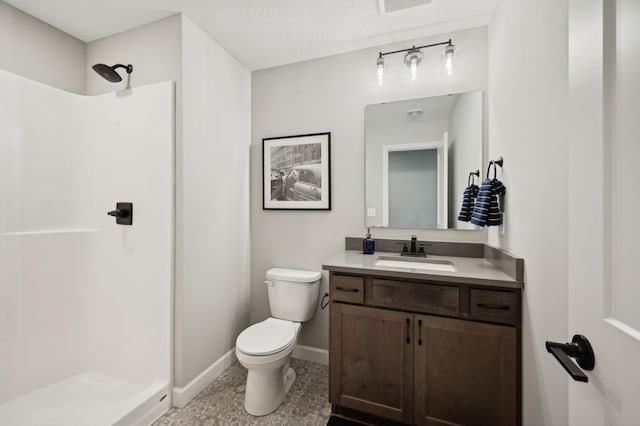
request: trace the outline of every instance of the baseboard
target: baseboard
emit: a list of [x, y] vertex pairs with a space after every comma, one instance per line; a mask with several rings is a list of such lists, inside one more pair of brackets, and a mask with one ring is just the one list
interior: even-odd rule
[[180, 408], [184, 407], [199, 393], [215, 379], [234, 363], [236, 359], [234, 347], [226, 353], [184, 387], [174, 387], [172, 391], [172, 401], [174, 406]]
[[328, 350], [307, 346], [301, 345], [297, 345], [293, 352], [291, 356], [295, 358], [324, 365], [328, 365], [329, 355]]

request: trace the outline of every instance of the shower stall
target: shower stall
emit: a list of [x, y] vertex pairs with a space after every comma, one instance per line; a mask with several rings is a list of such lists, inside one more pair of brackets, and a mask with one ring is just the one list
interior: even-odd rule
[[[175, 98], [174, 83], [168, 82], [92, 97], [71, 94], [0, 70], [0, 426], [116, 426], [146, 425], [170, 406], [172, 344]], [[107, 212], [114, 211], [118, 202], [133, 203], [132, 225], [120, 225]]]

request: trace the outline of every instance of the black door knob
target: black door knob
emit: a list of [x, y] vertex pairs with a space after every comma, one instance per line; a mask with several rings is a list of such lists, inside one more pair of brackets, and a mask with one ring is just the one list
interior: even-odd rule
[[[545, 346], [549, 354], [550, 352], [575, 381], [588, 382], [588, 378], [580, 368], [588, 371], [593, 370], [595, 363], [595, 358], [593, 350], [587, 338], [581, 335], [574, 335], [571, 343], [563, 343], [547, 341]], [[575, 358], [578, 363], [577, 367], [571, 358]]]
[[117, 202], [116, 209], [111, 211], [107, 212], [108, 215], [116, 218], [116, 223], [123, 225], [132, 225], [132, 221], [133, 209], [131, 202]]

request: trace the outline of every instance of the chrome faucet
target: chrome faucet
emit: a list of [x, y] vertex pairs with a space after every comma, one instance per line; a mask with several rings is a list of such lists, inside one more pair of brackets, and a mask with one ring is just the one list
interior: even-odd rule
[[411, 236], [410, 248], [408, 248], [406, 243], [404, 244], [402, 249], [401, 256], [419, 257], [426, 257], [426, 253], [425, 253], [423, 245], [419, 244], [418, 248], [416, 248], [417, 242], [417, 238], [416, 234]]

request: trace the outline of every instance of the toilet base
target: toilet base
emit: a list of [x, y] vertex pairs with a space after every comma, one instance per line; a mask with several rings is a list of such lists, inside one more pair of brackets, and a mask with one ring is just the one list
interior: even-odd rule
[[264, 416], [276, 410], [281, 404], [294, 383], [296, 376], [296, 372], [290, 366], [288, 361], [283, 367], [275, 370], [249, 370], [248, 372], [245, 395], [245, 402], [244, 406], [246, 411], [253, 416]]

